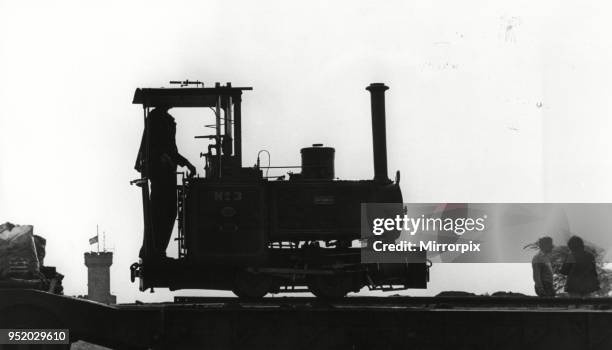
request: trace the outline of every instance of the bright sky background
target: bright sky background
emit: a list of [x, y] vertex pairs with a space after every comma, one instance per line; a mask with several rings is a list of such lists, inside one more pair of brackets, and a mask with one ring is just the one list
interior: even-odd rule
[[[35, 232], [48, 239], [46, 264], [55, 265], [65, 276], [66, 295], [86, 294], [86, 271], [82, 259], [97, 224], [106, 232], [107, 246], [115, 250], [111, 288], [121, 301], [170, 299], [169, 292], [141, 293], [129, 280], [128, 266], [136, 260], [142, 233], [140, 192], [128, 182], [138, 176], [133, 167], [142, 127], [141, 108], [130, 104], [135, 88], [167, 86], [167, 81], [188, 78], [209, 83], [230, 81], [236, 86], [254, 86], [244, 97], [243, 112], [244, 165], [254, 164], [258, 149], [270, 149], [273, 164], [299, 164], [299, 148], [317, 142], [336, 147], [336, 175], [342, 178], [357, 179], [373, 177], [369, 97], [364, 89], [370, 82], [383, 82], [391, 87], [387, 95], [387, 115], [389, 174], [401, 169], [404, 200], [418, 202], [612, 202], [612, 119], [612, 52], [610, 8], [606, 1], [325, 1], [95, 1], [0, 1], [0, 221], [35, 225]], [[442, 290], [463, 290], [481, 293], [502, 290], [532, 293], [531, 269], [527, 264], [468, 265], [448, 264], [433, 267], [430, 289], [419, 293], [434, 294]], [[201, 126], [212, 119], [177, 112], [179, 150], [201, 168], [199, 153], [205, 145], [192, 137], [203, 133]]]

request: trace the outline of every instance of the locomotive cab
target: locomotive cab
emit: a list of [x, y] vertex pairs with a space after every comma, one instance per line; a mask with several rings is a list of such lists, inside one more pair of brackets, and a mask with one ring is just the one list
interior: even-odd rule
[[[360, 249], [353, 244], [360, 239], [361, 203], [403, 203], [398, 179], [394, 182], [387, 177], [384, 95], [387, 88], [384, 84], [371, 84], [368, 88], [372, 97], [372, 120], [375, 179], [353, 181], [336, 179], [334, 172], [335, 149], [318, 144], [301, 149], [300, 173], [289, 173], [289, 179], [272, 179], [264, 176], [264, 169], [284, 167], [264, 166], [242, 167], [242, 93], [253, 88], [217, 84], [213, 87], [205, 87], [199, 82], [183, 81], [180, 88], [136, 89], [133, 103], [143, 105], [145, 123], [152, 108], [163, 106], [213, 109], [215, 118], [214, 133], [195, 137], [209, 140], [209, 144], [201, 155], [204, 160], [203, 172], [193, 177], [182, 176], [176, 186], [178, 201], [178, 259], [159, 260], [143, 258], [141, 262], [132, 265], [132, 279], [140, 278], [140, 288], [166, 287], [172, 289], [193, 288], [231, 290], [240, 297], [257, 298], [269, 293], [310, 291], [319, 297], [336, 298], [365, 287], [388, 290], [412, 288], [425, 288], [428, 280], [428, 266], [424, 263], [396, 264], [361, 264]], [[144, 251], [152, 249], [152, 226], [147, 173], [142, 178], [134, 181], [142, 190], [144, 222]], [[145, 136], [145, 143], [156, 142]], [[148, 162], [145, 155], [140, 162]]]

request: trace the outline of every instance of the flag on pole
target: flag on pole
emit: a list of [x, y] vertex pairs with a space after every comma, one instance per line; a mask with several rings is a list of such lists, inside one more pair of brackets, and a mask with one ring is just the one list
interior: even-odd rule
[[89, 243], [90, 245], [98, 243], [98, 235], [95, 236], [89, 239]]

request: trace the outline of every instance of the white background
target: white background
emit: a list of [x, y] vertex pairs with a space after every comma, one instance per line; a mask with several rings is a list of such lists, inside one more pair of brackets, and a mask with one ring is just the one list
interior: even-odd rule
[[[336, 175], [344, 179], [372, 178], [372, 162], [369, 96], [364, 89], [370, 82], [383, 82], [390, 86], [387, 96], [389, 174], [402, 170], [402, 189], [407, 202], [610, 202], [612, 198], [611, 156], [612, 32], [611, 12], [605, 1], [328, 1], [164, 1], [0, 1], [0, 221], [35, 225], [35, 232], [48, 238], [46, 264], [56, 265], [63, 275], [67, 295], [86, 294], [86, 272], [82, 259], [98, 223], [107, 235], [107, 247], [115, 249], [111, 286], [120, 301], [169, 299], [170, 293], [142, 294], [128, 279], [128, 265], [136, 260], [142, 234], [140, 192], [128, 182], [138, 176], [133, 167], [142, 127], [141, 108], [131, 104], [134, 88], [167, 86], [169, 79], [198, 79], [208, 83], [231, 81], [236, 86], [254, 86], [254, 91], [245, 94], [243, 107], [244, 165], [254, 164], [258, 149], [271, 151], [273, 165], [299, 164], [299, 149], [317, 141], [336, 147]], [[442, 290], [465, 290], [479, 293], [503, 290], [533, 293], [530, 265], [450, 265], [433, 266], [430, 289], [418, 293], [435, 294]], [[177, 111], [179, 150], [201, 168], [198, 155], [205, 145], [193, 138], [212, 117]]]

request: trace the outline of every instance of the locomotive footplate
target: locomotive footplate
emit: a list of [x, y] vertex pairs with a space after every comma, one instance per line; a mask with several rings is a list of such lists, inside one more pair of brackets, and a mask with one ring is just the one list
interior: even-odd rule
[[350, 292], [356, 292], [366, 287], [372, 290], [391, 290], [411, 288], [422, 288], [424, 281], [428, 280], [428, 268], [426, 264], [361, 264], [359, 248], [332, 249], [309, 247], [305, 249], [269, 249], [269, 264], [257, 266], [248, 265], [236, 266], [221, 264], [194, 262], [187, 259], [176, 259], [166, 258], [158, 260], [148, 260], [131, 265], [131, 279], [140, 278], [140, 290], [151, 288], [167, 288], [171, 290], [200, 288], [205, 289], [231, 290], [240, 296], [248, 298], [260, 298], [268, 293], [289, 292], [302, 292], [308, 290], [319, 296], [326, 298], [335, 298], [342, 297]]

